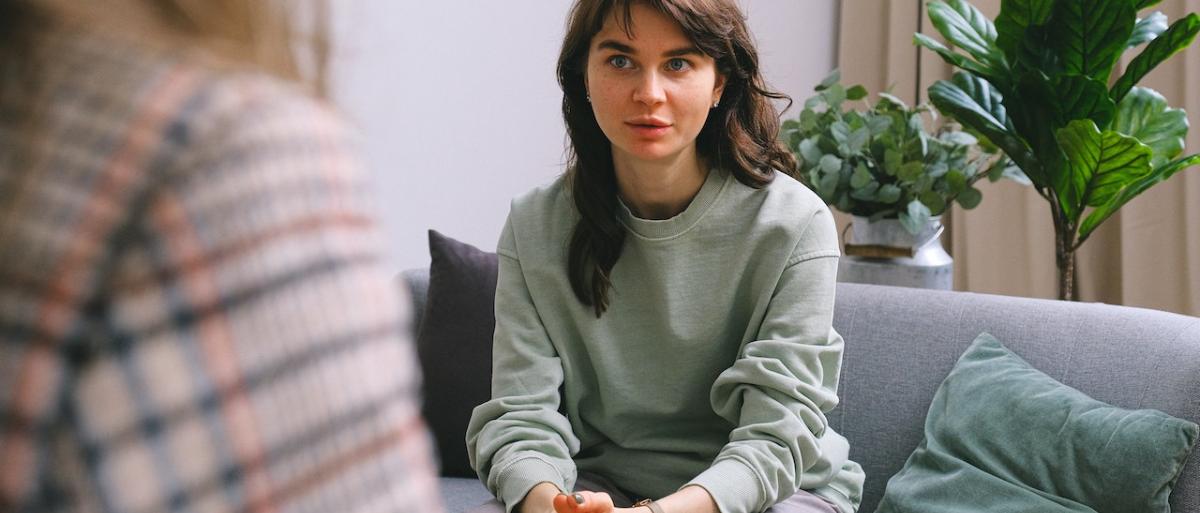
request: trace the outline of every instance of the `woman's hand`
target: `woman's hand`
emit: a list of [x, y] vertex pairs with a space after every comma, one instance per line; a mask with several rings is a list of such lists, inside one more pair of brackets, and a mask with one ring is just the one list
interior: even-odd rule
[[519, 506], [513, 510], [517, 513], [554, 513], [555, 511], [553, 504], [555, 497], [562, 494], [559, 487], [549, 482], [542, 482], [535, 486], [518, 505]]
[[[616, 508], [611, 497], [607, 493], [599, 492], [582, 491], [569, 494], [559, 493], [553, 496], [553, 513], [647, 513], [651, 511], [648, 507]], [[681, 511], [687, 511], [695, 513], [719, 513], [719, 508], [710, 493], [702, 487], [697, 485], [688, 485], [675, 493], [658, 501], [664, 510]]]
[[612, 499], [607, 493], [582, 491], [569, 494], [560, 494], [554, 497], [553, 505], [556, 513], [609, 513], [632, 512], [632, 509], [615, 508]]

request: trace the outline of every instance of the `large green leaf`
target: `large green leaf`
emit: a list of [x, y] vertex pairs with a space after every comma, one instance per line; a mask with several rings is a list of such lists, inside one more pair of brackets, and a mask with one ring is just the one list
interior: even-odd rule
[[1061, 109], [1062, 121], [1058, 124], [1059, 128], [1071, 120], [1084, 119], [1092, 119], [1098, 127], [1107, 127], [1112, 119], [1116, 107], [1108, 95], [1106, 83], [1102, 81], [1082, 75], [1068, 75], [1060, 78], [1055, 85], [1053, 92]]
[[1133, 138], [1111, 131], [1101, 132], [1091, 120], [1075, 120], [1058, 132], [1061, 146], [1067, 157], [1066, 171], [1054, 186], [1064, 212], [1071, 220], [1077, 219], [1084, 206], [1100, 206], [1109, 201], [1123, 188], [1134, 181], [1150, 173], [1150, 149]]
[[955, 52], [938, 41], [920, 33], [915, 33], [913, 40], [914, 44], [924, 47], [933, 51], [943, 58], [947, 63], [960, 68], [982, 76], [991, 78], [997, 75], [996, 71], [985, 65], [972, 60], [966, 56], [959, 54]]
[[1129, 39], [1126, 44], [1126, 48], [1132, 48], [1155, 39], [1168, 28], [1168, 18], [1163, 13], [1156, 11], [1144, 18], [1139, 19]]
[[1153, 6], [1159, 4], [1162, 0], [1135, 0], [1134, 2], [1136, 5], [1136, 9], [1139, 10]]
[[[952, 83], [957, 86], [966, 94], [974, 100], [978, 106], [992, 116], [1007, 132], [1014, 132], [1003, 104], [1003, 99], [999, 92], [986, 80], [970, 73], [960, 71], [955, 73], [951, 79]], [[981, 139], [970, 143], [964, 143], [970, 145], [980, 143], [987, 147], [998, 148], [990, 139], [970, 126], [965, 126], [967, 131], [951, 133]]]
[[1015, 64], [1024, 47], [1027, 47], [1026, 41], [1030, 28], [1045, 24], [1053, 11], [1055, 0], [1003, 0], [1001, 4], [1001, 10], [995, 21], [995, 25], [997, 33], [997, 45], [1004, 53], [1010, 64]]
[[996, 30], [991, 21], [973, 6], [964, 0], [936, 0], [928, 3], [928, 13], [935, 28], [949, 41], [969, 54], [981, 63], [995, 70], [1002, 70], [1005, 66], [1002, 52], [996, 45]]
[[964, 72], [956, 72], [951, 79], [952, 83], [958, 87], [988, 113], [1002, 126], [1009, 128], [1010, 124], [1003, 102], [1003, 97], [988, 81], [980, 77]]
[[1065, 73], [1085, 75], [1106, 82], [1113, 67], [1128, 41], [1136, 23], [1136, 11], [1129, 0], [1070, 0], [1057, 2], [1054, 14], [1054, 30], [1051, 37]]
[[[1047, 77], [1039, 71], [1030, 71], [1020, 77], [1014, 94], [1005, 97], [1005, 105], [1016, 132], [1026, 141], [1041, 166], [1042, 177], [1029, 175], [1036, 185], [1056, 184], [1056, 177], [1064, 171], [1065, 157], [1059, 147], [1056, 131], [1066, 126], [1068, 120], [1063, 113], [1054, 88]], [[1021, 166], [1028, 174], [1028, 170]]]
[[1169, 107], [1165, 98], [1150, 88], [1134, 87], [1117, 108], [1112, 127], [1113, 130], [1135, 138], [1152, 149], [1151, 166], [1157, 167], [1178, 156], [1184, 150], [1185, 138], [1189, 127], [1186, 112], [1180, 109], [1174, 109]]
[[1175, 22], [1162, 34], [1149, 43], [1138, 56], [1131, 61], [1125, 72], [1110, 89], [1110, 96], [1118, 105], [1131, 88], [1155, 67], [1191, 43], [1200, 29], [1200, 16], [1190, 12], [1187, 16]]
[[963, 124], [979, 133], [1005, 152], [1037, 185], [1042, 186], [1046, 183], [1040, 164], [1034, 157], [1028, 145], [1020, 138], [1012, 132], [988, 110], [982, 107], [974, 98], [953, 82], [942, 80], [932, 85], [928, 91], [931, 102], [942, 112], [953, 117]]
[[1150, 188], [1168, 179], [1174, 174], [1186, 168], [1200, 164], [1200, 154], [1193, 154], [1156, 167], [1153, 171], [1129, 184], [1105, 203], [1099, 206], [1090, 213], [1080, 226], [1079, 237], [1076, 247], [1088, 238], [1096, 228], [1124, 205], [1134, 198]]

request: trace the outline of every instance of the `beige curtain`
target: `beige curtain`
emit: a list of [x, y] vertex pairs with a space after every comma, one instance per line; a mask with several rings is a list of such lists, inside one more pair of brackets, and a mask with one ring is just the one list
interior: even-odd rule
[[[1082, 300], [1152, 308], [1200, 316], [1200, 168], [1185, 171], [1146, 192], [1120, 210], [1090, 237], [1078, 253], [1078, 289]], [[948, 216], [945, 243], [955, 259], [955, 289], [968, 291], [1049, 298], [1057, 297], [1057, 276], [1049, 205], [1031, 189], [1009, 182], [981, 183], [983, 203], [969, 212], [956, 207]], [[926, 100], [925, 90], [935, 81], [949, 76], [952, 70], [930, 51], [918, 50], [912, 43], [912, 34], [918, 31], [938, 38], [925, 13], [922, 0], [841, 0], [838, 65], [847, 84], [860, 83], [874, 93], [890, 86], [894, 94], [906, 100]], [[1187, 110], [1192, 127], [1187, 140], [1186, 153], [1200, 153], [1200, 41], [1163, 64], [1139, 84], [1162, 92], [1171, 106]], [[1152, 9], [1162, 10], [1173, 22], [1189, 12], [1200, 12], [1200, 0], [1166, 0]], [[1001, 0], [971, 0], [976, 7], [994, 19]]]

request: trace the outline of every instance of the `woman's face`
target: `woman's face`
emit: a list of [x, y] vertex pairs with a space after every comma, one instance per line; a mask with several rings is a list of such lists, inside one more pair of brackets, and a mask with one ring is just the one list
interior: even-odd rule
[[630, 162], [653, 162], [673, 159], [687, 152], [695, 152], [695, 142], [715, 101], [719, 100], [725, 79], [717, 73], [714, 59], [702, 53], [684, 33], [678, 23], [654, 9], [636, 2], [631, 9], [632, 22], [630, 30], [634, 37], [630, 38], [617, 22], [617, 12], [610, 14], [602, 29], [592, 40], [588, 57], [586, 81], [594, 113], [600, 127], [612, 144], [615, 160]]

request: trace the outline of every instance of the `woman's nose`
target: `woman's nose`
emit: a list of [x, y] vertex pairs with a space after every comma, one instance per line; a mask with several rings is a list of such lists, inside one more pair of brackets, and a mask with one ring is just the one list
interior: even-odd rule
[[651, 71], [642, 74], [633, 95], [633, 100], [636, 102], [652, 105], [665, 101], [665, 91], [663, 87], [662, 80], [658, 73]]

